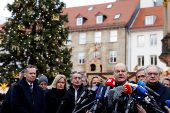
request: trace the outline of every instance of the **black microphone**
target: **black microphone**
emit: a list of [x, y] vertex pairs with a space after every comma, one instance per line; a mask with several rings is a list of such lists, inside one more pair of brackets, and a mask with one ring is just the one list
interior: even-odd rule
[[138, 81], [138, 83], [137, 84], [142, 86], [143, 87], [151, 93], [157, 97], [161, 96], [160, 95], [148, 87], [146, 85], [143, 81]]
[[161, 101], [161, 103], [160, 101], [158, 105], [163, 109], [167, 110], [168, 111], [170, 109], [167, 104], [166, 102]]
[[110, 91], [109, 89], [108, 96], [108, 107], [112, 107], [113, 105], [113, 98], [115, 91], [115, 89], [111, 89]]
[[93, 113], [95, 113], [95, 112], [97, 109], [99, 102], [102, 102], [103, 101], [106, 88], [106, 86], [102, 85], [100, 85], [97, 93], [95, 99], [96, 97], [96, 103], [94, 105]]

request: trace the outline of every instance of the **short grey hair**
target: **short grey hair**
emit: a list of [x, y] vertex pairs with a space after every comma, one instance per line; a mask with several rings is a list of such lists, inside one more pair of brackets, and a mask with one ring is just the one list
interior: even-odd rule
[[27, 72], [27, 68], [35, 68], [35, 69], [37, 68], [33, 65], [27, 65], [25, 68], [25, 74]]
[[141, 71], [145, 70], [145, 68], [141, 68], [136, 71], [136, 76], [138, 72]]
[[164, 79], [165, 80], [169, 80], [170, 82], [170, 77], [166, 76], [162, 78], [161, 83], [163, 84]]
[[71, 78], [69, 79], [73, 79], [73, 75], [76, 73], [80, 74], [82, 79], [83, 76], [82, 73], [78, 71], [75, 71], [71, 73]]
[[86, 76], [82, 74], [82, 78], [85, 78], [86, 80], [87, 83], [88, 81], [88, 80], [87, 76]]
[[[115, 72], [115, 67], [116, 69], [117, 64], [116, 64], [113, 69], [113, 72]], [[126, 69], [126, 71], [128, 71], [128, 67], [124, 64], [124, 65]], [[118, 64], [120, 64], [119, 62]], [[122, 62], [121, 64], [123, 64]]]
[[161, 68], [155, 65], [148, 65], [145, 69], [144, 71], [146, 75], [147, 73], [147, 69], [150, 67], [154, 67], [158, 69], [159, 75], [162, 74]]

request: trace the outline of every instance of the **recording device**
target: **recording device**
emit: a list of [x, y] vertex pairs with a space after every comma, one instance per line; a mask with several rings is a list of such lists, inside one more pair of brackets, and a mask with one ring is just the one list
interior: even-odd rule
[[115, 92], [116, 89], [111, 89], [110, 91], [109, 89], [108, 96], [108, 107], [112, 107], [113, 105], [113, 96]]
[[163, 101], [159, 102], [158, 106], [159, 104], [160, 108], [165, 109], [167, 112], [170, 108], [170, 100], [166, 100], [164, 103]]
[[146, 85], [143, 81], [138, 81], [138, 83], [137, 84], [142, 86], [143, 87], [155, 96], [157, 97], [161, 96], [160, 95], [148, 87]]
[[96, 99], [96, 103], [94, 104], [93, 113], [95, 113], [95, 112], [97, 109], [99, 102], [102, 102], [103, 101], [106, 88], [107, 87], [101, 84], [99, 87], [98, 91], [95, 98]]
[[108, 96], [108, 93], [111, 88], [114, 88], [115, 84], [115, 79], [113, 78], [108, 78], [108, 80], [106, 82], [106, 88], [107, 86], [106, 91], [104, 97], [105, 98], [109, 97]]

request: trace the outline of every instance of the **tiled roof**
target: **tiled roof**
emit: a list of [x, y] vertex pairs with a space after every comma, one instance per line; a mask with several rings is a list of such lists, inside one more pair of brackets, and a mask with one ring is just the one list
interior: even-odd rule
[[[129, 29], [131, 30], [135, 30], [150, 29], [159, 28], [163, 28], [163, 6], [156, 6], [158, 7], [154, 7], [144, 8], [140, 9], [140, 11], [131, 28]], [[145, 26], [145, 16], [149, 16], [147, 15], [155, 15], [157, 17], [155, 21], [154, 25]]]
[[[63, 10], [63, 14], [68, 14], [69, 22], [64, 26], [70, 26], [70, 29], [88, 28], [97, 27], [105, 26], [120, 25], [126, 25], [129, 21], [131, 17], [134, 12], [140, 1], [141, 0], [123, 0], [121, 1], [113, 2], [101, 4], [85, 6], [77, 7], [67, 8]], [[96, 14], [100, 13], [99, 12], [104, 15], [107, 16], [103, 23], [97, 24], [96, 21]], [[80, 15], [86, 18], [88, 19], [81, 25], [77, 26], [76, 23], [76, 18], [79, 14]], [[121, 15], [119, 19], [114, 19], [115, 15], [120, 13]], [[107, 10], [107, 6], [110, 4], [113, 4], [112, 8], [108, 9]], [[89, 6], [90, 7], [94, 7], [92, 11], [88, 11]]]

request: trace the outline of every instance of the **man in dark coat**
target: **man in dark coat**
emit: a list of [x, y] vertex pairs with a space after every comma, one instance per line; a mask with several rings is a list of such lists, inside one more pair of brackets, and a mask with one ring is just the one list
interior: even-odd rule
[[152, 95], [153, 95], [155, 99], [157, 104], [159, 104], [161, 102], [165, 102], [166, 100], [170, 100], [170, 88], [165, 86], [159, 82], [160, 78], [160, 74], [162, 73], [160, 68], [158, 66], [152, 65], [150, 65], [145, 68], [145, 72], [147, 80], [147, 86], [153, 90], [161, 96], [159, 97], [154, 96], [151, 92], [148, 92]]
[[15, 113], [45, 113], [45, 109], [44, 94], [43, 89], [39, 87], [36, 81], [35, 82], [36, 74], [36, 70], [35, 66], [31, 65], [28, 65], [25, 69], [26, 72], [23, 79], [17, 84], [14, 85], [11, 94], [11, 100], [12, 112]]
[[[1, 113], [11, 113], [12, 112], [11, 109], [11, 93], [14, 83], [8, 90], [8, 91], [5, 96], [2, 106], [2, 108]], [[25, 70], [25, 69], [23, 69], [20, 74], [20, 79], [21, 81], [24, 76]], [[16, 84], [16, 83], [15, 82], [15, 84]]]
[[82, 74], [79, 72], [76, 71], [72, 73], [71, 76], [71, 83], [69, 88], [66, 92], [63, 98], [63, 100], [59, 108], [57, 113], [72, 113], [73, 109], [74, 110], [76, 103], [76, 101], [79, 96], [84, 89], [82, 82]]

